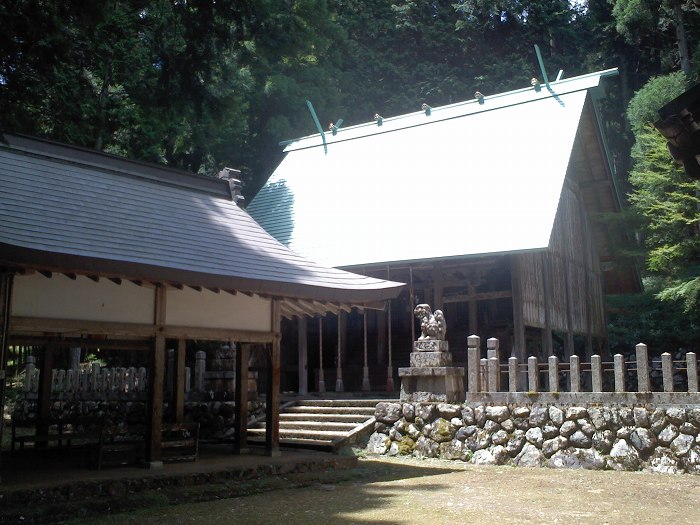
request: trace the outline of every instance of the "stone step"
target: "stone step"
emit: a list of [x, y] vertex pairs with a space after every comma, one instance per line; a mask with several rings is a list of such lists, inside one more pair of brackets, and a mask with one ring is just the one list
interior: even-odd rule
[[280, 414], [280, 421], [334, 421], [358, 424], [367, 421], [371, 416], [364, 414], [324, 414], [303, 412], [299, 413], [290, 413], [284, 412]]
[[280, 420], [280, 431], [284, 431], [290, 429], [317, 430], [325, 430], [347, 432], [355, 428], [357, 425], [356, 423], [338, 422], [333, 421], [329, 422], [307, 421], [284, 421]]
[[284, 413], [297, 413], [320, 414], [359, 414], [373, 416], [375, 412], [375, 407], [331, 406], [321, 406], [297, 405], [295, 406], [291, 406], [284, 409]]
[[[280, 438], [280, 444], [284, 446], [305, 448], [326, 449], [333, 449], [333, 440], [315, 439], [289, 438]], [[247, 442], [252, 443], [261, 444], [265, 442], [264, 437], [249, 437]]]
[[[319, 439], [323, 439], [331, 441], [337, 439], [345, 437], [348, 433], [344, 431], [324, 430], [287, 429], [280, 428], [280, 439], [285, 438]], [[252, 437], [264, 436], [266, 431], [265, 428], [248, 428], [248, 434]]]
[[374, 408], [380, 402], [394, 401], [395, 400], [383, 399], [302, 399], [297, 402], [297, 405], [312, 406], [319, 406], [317, 407], [327, 406], [363, 407], [370, 407]]

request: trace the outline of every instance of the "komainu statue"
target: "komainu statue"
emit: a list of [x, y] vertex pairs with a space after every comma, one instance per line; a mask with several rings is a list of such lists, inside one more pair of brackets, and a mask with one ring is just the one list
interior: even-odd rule
[[418, 340], [445, 340], [446, 332], [446, 322], [442, 311], [438, 309], [433, 312], [428, 304], [419, 304], [414, 308], [414, 313], [421, 323], [421, 334]]

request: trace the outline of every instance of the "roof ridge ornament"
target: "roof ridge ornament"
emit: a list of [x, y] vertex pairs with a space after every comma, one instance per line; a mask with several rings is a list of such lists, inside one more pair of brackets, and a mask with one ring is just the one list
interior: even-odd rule
[[317, 115], [312, 104], [309, 100], [305, 101], [313, 119], [316, 126], [321, 136], [323, 144], [324, 149], [324, 153], [327, 154], [328, 150], [326, 138]]

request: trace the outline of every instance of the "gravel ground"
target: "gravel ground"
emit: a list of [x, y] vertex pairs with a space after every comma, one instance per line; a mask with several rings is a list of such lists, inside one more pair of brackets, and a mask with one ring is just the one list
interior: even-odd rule
[[164, 506], [130, 513], [70, 522], [76, 524], [155, 524], [172, 523], [195, 524], [330, 524], [334, 525], [407, 524], [428, 523], [432, 525], [469, 523], [480, 524], [648, 524], [671, 523], [675, 525], [700, 523], [700, 476], [598, 471], [538, 469], [477, 466], [437, 460], [363, 458], [356, 469], [325, 474], [315, 479], [288, 479], [290, 488], [279, 488], [282, 480], [275, 480], [274, 486], [255, 494], [206, 502]]

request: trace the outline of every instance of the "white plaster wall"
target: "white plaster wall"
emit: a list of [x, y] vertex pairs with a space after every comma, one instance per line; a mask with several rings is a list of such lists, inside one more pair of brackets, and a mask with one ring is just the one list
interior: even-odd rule
[[271, 300], [257, 297], [249, 297], [242, 294], [233, 295], [222, 291], [217, 294], [206, 289], [199, 292], [188, 287], [180, 290], [168, 288], [166, 299], [166, 325], [175, 326], [248, 330], [269, 332], [271, 325]]
[[73, 280], [61, 274], [55, 274], [49, 279], [39, 273], [27, 275], [15, 275], [12, 297], [12, 315], [16, 316], [93, 321], [103, 321], [153, 324], [155, 289], [137, 285], [125, 280], [119, 285], [107, 279], [100, 279], [98, 283], [82, 275]]

